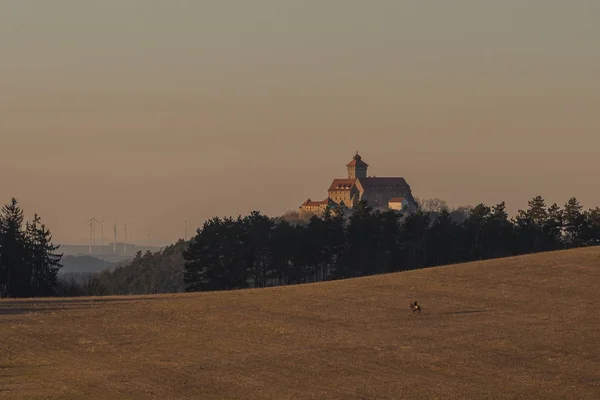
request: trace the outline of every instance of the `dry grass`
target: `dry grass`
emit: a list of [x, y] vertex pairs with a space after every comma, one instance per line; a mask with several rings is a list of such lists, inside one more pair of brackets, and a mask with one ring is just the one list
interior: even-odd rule
[[[128, 297], [0, 301], [0, 399], [412, 399], [600, 399], [600, 324], [597, 312], [600, 305], [600, 248], [594, 248], [529, 256], [312, 285], [217, 293]], [[421, 316], [412, 315], [408, 303], [415, 298], [425, 307]]]

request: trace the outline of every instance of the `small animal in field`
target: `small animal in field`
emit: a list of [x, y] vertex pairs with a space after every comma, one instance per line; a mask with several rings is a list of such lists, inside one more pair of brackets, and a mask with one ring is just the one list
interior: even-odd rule
[[413, 313], [418, 312], [420, 315], [421, 311], [421, 306], [416, 302], [418, 301], [414, 301], [414, 303], [410, 303], [410, 308], [412, 309]]

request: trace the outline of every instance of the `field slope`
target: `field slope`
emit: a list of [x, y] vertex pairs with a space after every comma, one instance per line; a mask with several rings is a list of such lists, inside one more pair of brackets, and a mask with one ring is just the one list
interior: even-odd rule
[[[444, 267], [342, 281], [288, 287], [215, 293], [128, 297], [0, 301], [0, 397], [5, 399], [437, 399], [600, 399], [600, 248], [589, 248]], [[412, 315], [407, 303], [415, 298], [425, 307], [422, 315]]]

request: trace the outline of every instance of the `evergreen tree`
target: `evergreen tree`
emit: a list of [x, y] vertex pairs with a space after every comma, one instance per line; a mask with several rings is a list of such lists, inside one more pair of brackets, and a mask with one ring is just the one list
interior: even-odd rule
[[249, 272], [252, 279], [254, 287], [266, 287], [267, 279], [272, 274], [271, 263], [272, 254], [270, 245], [271, 239], [271, 233], [274, 223], [266, 216], [257, 211], [252, 211], [250, 215], [242, 219], [243, 233], [243, 241], [245, 245], [245, 254], [246, 268]]
[[2, 274], [0, 277], [0, 297], [22, 297], [27, 296], [30, 288], [30, 274], [29, 267], [26, 261], [27, 257], [27, 251], [25, 237], [24, 233], [22, 229], [24, 218], [23, 211], [19, 206], [16, 199], [12, 198], [10, 203], [3, 207], [0, 216], [0, 240], [2, 244], [1, 252], [0, 256], [2, 260]]
[[572, 196], [564, 206], [564, 219], [565, 241], [567, 247], [578, 247], [585, 244], [586, 216], [582, 210], [583, 208], [576, 198]]
[[547, 242], [546, 233], [544, 229], [546, 225], [548, 217], [548, 213], [544, 199], [540, 196], [537, 196], [528, 202], [528, 210], [519, 210], [514, 221], [518, 235], [519, 251], [520, 254], [534, 253], [544, 250]]
[[407, 216], [403, 222], [401, 232], [401, 243], [400, 248], [402, 256], [402, 265], [401, 269], [405, 270], [409, 270], [426, 267], [427, 261], [428, 242], [427, 244], [428, 232], [431, 224], [430, 215], [419, 210]]
[[504, 257], [516, 254], [515, 243], [515, 236], [514, 227], [508, 217], [505, 202], [501, 202], [492, 208], [486, 222], [485, 234], [487, 246], [486, 259], [493, 258]]
[[379, 241], [379, 251], [382, 264], [381, 271], [384, 272], [393, 272], [399, 270], [401, 263], [401, 253], [400, 249], [401, 233], [401, 229], [400, 222], [403, 216], [395, 210], [388, 210], [378, 215], [380, 219], [379, 222], [381, 227]]
[[588, 210], [585, 214], [585, 219], [583, 239], [586, 246], [593, 246], [600, 245], [600, 207], [596, 207], [596, 208]]
[[546, 220], [543, 225], [543, 234], [544, 232], [542, 251], [548, 251], [555, 250], [563, 248], [563, 212], [558, 205], [555, 203], [548, 208]]
[[47, 228], [41, 221], [39, 216], [35, 213], [33, 221], [26, 224], [26, 230], [25, 235], [28, 253], [27, 262], [31, 276], [30, 280], [33, 294], [37, 296], [48, 296], [53, 294], [53, 290], [57, 283], [57, 278], [58, 272], [62, 266], [61, 264], [62, 254], [56, 253], [60, 246], [53, 245], [51, 232]]
[[378, 217], [374, 212], [372, 207], [368, 205], [366, 201], [362, 200], [355, 205], [346, 230], [346, 239], [347, 247], [344, 257], [345, 266], [344, 271], [344, 276], [362, 276], [380, 272], [380, 266], [377, 240], [379, 237], [379, 224]]
[[345, 242], [345, 225], [346, 223], [343, 208], [339, 207], [332, 212], [328, 209], [324, 216], [324, 220], [326, 231], [326, 250], [328, 266], [325, 276], [325, 279], [329, 279], [333, 277], [336, 271], [346, 249]]
[[272, 279], [276, 281], [278, 285], [294, 283], [298, 283], [301, 279], [294, 274], [296, 267], [296, 259], [298, 243], [298, 230], [284, 219], [275, 224], [272, 232], [270, 246], [272, 250]]
[[460, 228], [458, 224], [453, 221], [449, 212], [444, 209], [439, 214], [430, 228], [427, 232], [427, 265], [431, 266], [440, 265], [445, 265], [453, 263], [459, 260], [461, 256], [460, 251]]
[[491, 208], [483, 203], [480, 203], [472, 209], [469, 215], [463, 224], [464, 228], [465, 254], [467, 260], [482, 260], [486, 258], [489, 253], [489, 247], [488, 232], [487, 228], [489, 219], [491, 214]]
[[321, 280], [322, 277], [329, 258], [329, 252], [327, 246], [328, 227], [326, 225], [323, 219], [315, 215], [310, 218], [307, 228], [306, 247], [305, 251], [306, 251], [308, 255], [305, 260], [305, 272], [309, 280], [309, 282]]
[[184, 282], [186, 286], [186, 291], [198, 291], [225, 290], [243, 288], [248, 286], [248, 272], [247, 265], [248, 249], [246, 243], [246, 232], [244, 232], [244, 222], [239, 218], [235, 220], [228, 218], [221, 219], [216, 217], [204, 223], [202, 228], [192, 240], [188, 249], [184, 253], [185, 264], [184, 269]]

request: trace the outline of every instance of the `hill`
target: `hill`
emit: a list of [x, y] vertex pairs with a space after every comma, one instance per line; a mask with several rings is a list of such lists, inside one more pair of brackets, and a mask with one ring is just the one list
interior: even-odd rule
[[161, 247], [155, 246], [146, 246], [131, 244], [127, 244], [126, 249], [123, 243], [116, 242], [115, 245], [115, 251], [113, 254], [113, 247], [112, 242], [103, 246], [99, 244], [93, 245], [91, 253], [88, 245], [60, 244], [60, 252], [64, 254], [64, 256], [81, 256], [86, 255], [95, 257], [110, 262], [117, 262], [131, 260], [135, 256], [138, 251], [145, 252], [149, 251], [152, 252], [160, 251]]
[[[223, 292], [103, 298], [0, 300], [0, 396], [4, 399], [164, 399], [316, 399], [517, 399], [600, 399], [600, 351], [597, 344], [600, 273], [600, 247], [525, 256], [314, 284]], [[422, 315], [412, 315], [407, 304], [415, 298], [425, 307]]]
[[115, 263], [110, 262], [91, 256], [82, 255], [82, 256], [65, 255], [61, 261], [62, 267], [59, 271], [59, 274], [76, 273], [94, 273], [114, 267]]

